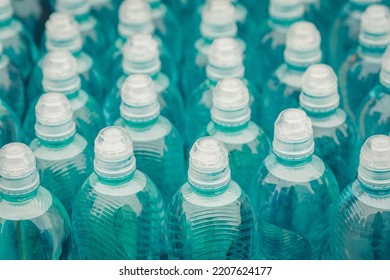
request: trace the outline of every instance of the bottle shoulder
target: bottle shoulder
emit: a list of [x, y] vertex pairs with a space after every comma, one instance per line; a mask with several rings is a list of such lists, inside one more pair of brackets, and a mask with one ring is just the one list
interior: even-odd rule
[[274, 73], [271, 77], [269, 81], [270, 82], [274, 83], [277, 87], [277, 85], [282, 86], [282, 85], [287, 86], [295, 90], [299, 91], [301, 88], [301, 83], [304, 72], [300, 71], [292, 71], [285, 62], [277, 68]]
[[339, 127], [351, 126], [353, 124], [351, 119], [343, 109], [339, 108], [333, 113], [333, 114], [325, 116], [308, 114], [312, 122], [313, 129], [318, 129], [316, 130], [325, 129], [329, 129], [333, 130], [338, 128]]

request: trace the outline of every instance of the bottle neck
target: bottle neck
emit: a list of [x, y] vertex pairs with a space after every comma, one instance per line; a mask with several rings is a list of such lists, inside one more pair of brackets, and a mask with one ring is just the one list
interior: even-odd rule
[[112, 177], [108, 177], [102, 176], [95, 172], [98, 178], [101, 183], [107, 186], [113, 187], [120, 186], [131, 181], [134, 177], [134, 175], [135, 171], [126, 176], [118, 178]]
[[286, 61], [286, 64], [289, 70], [295, 72], [300, 74], [298, 75], [303, 75], [306, 70], [312, 65], [310, 64], [296, 64], [289, 62]]
[[52, 139], [48, 139], [40, 138], [38, 135], [37, 137], [42, 144], [44, 146], [50, 148], [57, 149], [62, 148], [68, 145], [73, 142], [75, 134], [72, 135], [60, 140]]
[[283, 165], [288, 166], [301, 166], [311, 162], [312, 158], [312, 154], [309, 155], [304, 157], [296, 158], [289, 158], [281, 156], [275, 153], [274, 154], [278, 162]]
[[119, 182], [125, 182], [130, 180], [133, 176], [136, 169], [136, 160], [133, 154], [128, 157], [123, 159], [117, 159], [101, 158], [95, 155], [94, 164], [94, 172], [96, 173], [100, 180], [104, 180], [106, 182], [110, 182], [116, 184]]
[[0, 28], [3, 28], [8, 26], [11, 25], [13, 18], [14, 17], [10, 17], [8, 18], [0, 19]]
[[387, 182], [383, 182], [383, 184], [374, 184], [363, 179], [363, 181], [358, 175], [358, 179], [357, 179], [361, 185], [362, 189], [368, 193], [376, 195], [390, 195], [390, 180], [387, 180]]
[[8, 178], [3, 176], [0, 180], [0, 193], [1, 197], [2, 197], [8, 201], [17, 202], [29, 200], [35, 196], [39, 185], [39, 175], [36, 169], [29, 174], [21, 178]]
[[386, 46], [369, 46], [360, 44], [357, 50], [357, 53], [360, 57], [365, 58], [370, 58], [375, 60], [379, 62], [377, 63], [381, 63], [382, 57], [386, 50]]
[[303, 108], [306, 113], [311, 119], [328, 118], [336, 114], [338, 108], [335, 108], [331, 110], [323, 111], [310, 111], [304, 108]]
[[210, 64], [206, 66], [206, 72], [207, 78], [215, 83], [215, 84], [220, 80], [227, 78], [232, 78], [243, 79], [244, 77], [245, 72], [245, 68], [243, 64], [239, 64], [234, 66], [228, 67], [220, 67]]
[[140, 120], [133, 120], [128, 118], [124, 118], [122, 115], [122, 118], [126, 125], [133, 128], [142, 130], [147, 129], [148, 129], [157, 123], [159, 116], [152, 118], [154, 119]]
[[236, 133], [246, 129], [248, 127], [249, 123], [249, 121], [248, 121], [244, 123], [233, 125], [235, 124], [229, 125], [219, 124], [213, 120], [213, 123], [216, 130], [227, 133]]

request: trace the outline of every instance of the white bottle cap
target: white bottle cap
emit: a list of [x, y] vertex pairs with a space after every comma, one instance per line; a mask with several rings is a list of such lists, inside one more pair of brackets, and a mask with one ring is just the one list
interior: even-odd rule
[[14, 11], [12, 5], [11, 0], [0, 0], [0, 22], [8, 20], [12, 18], [14, 14]]
[[370, 5], [363, 14], [361, 20], [360, 30], [359, 37], [359, 41], [361, 45], [373, 47], [386, 47], [390, 42], [390, 15], [389, 8], [383, 5]]
[[304, 16], [305, 8], [301, 0], [271, 0], [269, 6], [269, 14], [271, 18], [279, 20], [293, 20], [302, 18]]
[[136, 33], [153, 33], [155, 28], [154, 24], [152, 20], [152, 13], [149, 5], [146, 1], [142, 0], [126, 0], [120, 5], [119, 12], [119, 18], [118, 31], [121, 36], [126, 38], [135, 34]]

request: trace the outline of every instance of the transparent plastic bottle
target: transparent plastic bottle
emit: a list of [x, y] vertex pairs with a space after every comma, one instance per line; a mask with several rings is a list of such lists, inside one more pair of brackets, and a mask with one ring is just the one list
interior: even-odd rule
[[0, 148], [4, 146], [5, 144], [13, 142], [18, 142], [23, 140], [23, 133], [22, 133], [20, 121], [16, 114], [9, 106], [9, 105], [0, 98]]
[[347, 113], [355, 120], [357, 111], [362, 101], [369, 93], [374, 86], [378, 84], [381, 65], [382, 57], [390, 41], [390, 9], [383, 5], [370, 5], [362, 16], [359, 40], [359, 46], [354, 52], [350, 54], [341, 67], [339, 72], [340, 90], [342, 106]]
[[2, 43], [4, 48], [4, 52], [18, 69], [23, 78], [24, 81], [26, 81], [38, 56], [38, 51], [32, 36], [20, 21], [14, 17], [14, 11], [10, 0], [0, 0], [0, 40]]
[[69, 218], [62, 204], [45, 188], [41, 186], [34, 156], [31, 150], [25, 145], [21, 143], [11, 143], [4, 146], [0, 151], [0, 223], [2, 226], [0, 234], [0, 259], [7, 260], [43, 260], [64, 259], [68, 258], [71, 246], [71, 226]]
[[186, 139], [186, 145], [189, 150], [192, 145], [201, 134], [202, 130], [206, 127], [210, 120], [210, 111], [212, 104], [212, 93], [216, 86], [219, 80], [226, 78], [237, 78], [242, 80], [248, 88], [250, 95], [250, 103], [253, 117], [252, 118], [257, 124], [259, 119], [259, 102], [261, 102], [261, 97], [255, 87], [251, 82], [246, 79], [246, 70], [243, 63], [243, 56], [239, 41], [233, 38], [217, 38], [210, 47], [208, 58], [208, 64], [206, 68], [206, 78], [202, 84], [187, 97], [186, 131], [185, 135]]
[[29, 145], [35, 156], [37, 164], [37, 168], [41, 178], [41, 184], [45, 187], [61, 201], [70, 216], [72, 211], [72, 206], [76, 196], [82, 185], [87, 178], [93, 171], [93, 152], [92, 148], [83, 137], [76, 132], [76, 127], [71, 106], [65, 95], [58, 93], [48, 93], [41, 96], [35, 108], [36, 118], [35, 131], [36, 137]]
[[56, 11], [66, 13], [73, 16], [79, 24], [81, 33], [83, 38], [83, 48], [93, 59], [101, 62], [103, 58], [102, 54], [109, 46], [109, 40], [107, 34], [108, 30], [103, 29], [108, 26], [103, 26], [95, 17], [91, 12], [91, 6], [88, 0], [56, 0], [55, 7]]
[[339, 108], [340, 98], [338, 92], [338, 82], [336, 74], [330, 66], [323, 64], [317, 64], [309, 67], [303, 76], [302, 81], [302, 91], [300, 95], [300, 106], [311, 119], [315, 144], [315, 152], [332, 170], [338, 182], [341, 191], [349, 184], [355, 180], [357, 172], [361, 142], [358, 129], [355, 124], [343, 109]]
[[120, 117], [119, 107], [121, 102], [120, 93], [121, 95], [121, 88], [127, 76], [134, 74], [143, 74], [148, 75], [152, 78], [158, 93], [158, 96], [161, 107], [161, 114], [170, 120], [181, 133], [184, 132], [184, 103], [181, 95], [170, 77], [165, 73], [160, 60], [157, 43], [150, 34], [137, 34], [132, 37], [132, 40], [127, 42], [123, 49], [123, 60], [120, 68], [120, 71], [116, 77], [111, 90], [104, 102], [103, 109], [106, 123], [110, 125]]
[[22, 77], [17, 67], [13, 65], [9, 58], [3, 51], [3, 46], [0, 41], [0, 98], [8, 104], [13, 110], [17, 115], [19, 120], [22, 120], [25, 112], [26, 104], [26, 96], [24, 82]]
[[383, 135], [376, 135], [367, 139], [361, 150], [358, 174], [358, 178], [343, 191], [337, 204], [332, 226], [331, 245], [332, 258], [336, 259], [367, 260], [390, 260], [390, 236], [387, 234], [390, 229], [390, 137]]
[[340, 67], [352, 50], [358, 46], [359, 33], [361, 21], [361, 16], [368, 6], [372, 4], [381, 3], [381, 0], [348, 0], [348, 2], [344, 4], [333, 23], [328, 43], [329, 53], [329, 63], [336, 71], [337, 74]]
[[[184, 58], [183, 73], [180, 86], [183, 92], [185, 99], [204, 81], [206, 75], [205, 71], [208, 61], [208, 54], [211, 45], [215, 39], [225, 37], [237, 37], [237, 26], [235, 16], [235, 10], [229, 1], [223, 0], [219, 0], [217, 1], [212, 1], [202, 9], [202, 13], [201, 22], [199, 27], [200, 31], [200, 37], [189, 41], [185, 46], [183, 52]], [[240, 43], [243, 52], [245, 49], [245, 43], [241, 39], [237, 39]]]
[[116, 29], [118, 22], [118, 17], [117, 17], [119, 5], [119, 1], [105, 0], [89, 0], [91, 7], [91, 12], [96, 18], [104, 29], [110, 43], [114, 42], [116, 35]]
[[390, 48], [388, 47], [382, 59], [382, 65], [380, 73], [380, 81], [363, 100], [359, 108], [357, 115], [357, 120], [359, 127], [360, 133], [363, 139], [366, 139], [370, 136], [377, 134], [385, 134], [390, 135], [390, 60]]
[[228, 151], [223, 143], [211, 137], [205, 137], [197, 140], [190, 152], [190, 162], [188, 172], [188, 181], [178, 190], [167, 208], [167, 222], [166, 233], [168, 244], [169, 259], [208, 260], [243, 260], [253, 258], [254, 248], [254, 233], [255, 221], [252, 207], [246, 194], [235, 181], [231, 180], [228, 155]]
[[256, 29], [253, 36], [256, 38], [257, 55], [252, 59], [255, 59], [257, 64], [261, 65], [260, 70], [262, 71], [258, 73], [260, 81], [266, 82], [275, 69], [281, 65], [284, 61], [283, 52], [285, 48], [287, 32], [291, 25], [303, 19], [305, 11], [303, 3], [299, 0], [271, 0], [269, 8], [269, 17], [265, 18]]
[[249, 95], [248, 90], [244, 83], [238, 79], [228, 78], [219, 81], [213, 93], [213, 100], [211, 110], [211, 121], [204, 130], [203, 135], [211, 136], [225, 144], [229, 152], [229, 162], [233, 180], [246, 192], [262, 161], [269, 155], [271, 146], [269, 138], [260, 127], [251, 121], [251, 110], [249, 104]]
[[[85, 91], [81, 89], [81, 80], [77, 72], [77, 61], [69, 52], [61, 51], [52, 51], [47, 54], [43, 63], [43, 75], [42, 84], [44, 92], [55, 92], [63, 94], [67, 97], [71, 104], [76, 124], [77, 130], [87, 141], [92, 146], [99, 131], [103, 128], [105, 124], [102, 110], [96, 100]], [[38, 98], [31, 102], [24, 121], [23, 128], [25, 135], [25, 142], [28, 143], [35, 137], [34, 126], [36, 122], [35, 115], [35, 106], [38, 100]]]
[[133, 152], [133, 142], [124, 129], [117, 127], [105, 127], [98, 135], [95, 142], [95, 148], [94, 171], [85, 182], [75, 201], [72, 218], [77, 248], [81, 259], [98, 260], [113, 260], [158, 259], [163, 238], [164, 218], [164, 204], [160, 193], [149, 177], [136, 168], [136, 159]]
[[139, 74], [129, 76], [124, 82], [121, 91], [122, 104], [120, 106], [120, 110], [121, 118], [116, 121], [115, 125], [123, 128], [128, 132], [134, 143], [134, 153], [137, 159], [137, 168], [151, 177], [152, 181], [155, 182], [160, 191], [165, 202], [168, 203], [178, 188], [182, 185], [185, 180], [184, 148], [182, 138], [176, 129], [169, 120], [160, 115], [160, 106], [156, 89], [152, 79], [148, 76]]
[[79, 26], [72, 16], [65, 13], [57, 12], [51, 14], [45, 25], [45, 45], [40, 57], [31, 75], [28, 86], [28, 99], [31, 101], [35, 100], [43, 91], [42, 86], [42, 65], [48, 51], [68, 51], [77, 59], [77, 69], [81, 79], [82, 84], [82, 88], [95, 97], [99, 102], [102, 102], [106, 92], [106, 85], [97, 62], [93, 60], [93, 58], [83, 51], [83, 40], [81, 35]]
[[265, 85], [261, 99], [259, 113], [259, 121], [267, 135], [273, 137], [275, 121], [282, 110], [299, 106], [299, 95], [301, 91], [301, 83], [303, 74], [310, 65], [318, 63], [322, 61], [321, 41], [320, 34], [314, 25], [306, 21], [300, 21], [292, 25], [287, 33], [286, 44], [286, 48], [284, 52], [284, 64], [279, 66]]
[[313, 154], [314, 150], [313, 132], [310, 120], [301, 109], [287, 109], [281, 112], [275, 123], [275, 134], [273, 142], [273, 152], [264, 161], [258, 173], [257, 177], [248, 194], [251, 198], [257, 220], [257, 258], [274, 259], [321, 259], [327, 257], [329, 253], [329, 242], [331, 210], [339, 195], [339, 188], [336, 180], [332, 172], [320, 158]]
[[[121, 61], [122, 49], [127, 40], [137, 33], [151, 34], [158, 43], [160, 55], [162, 61], [169, 61], [175, 66], [179, 65], [179, 59], [175, 55], [168, 47], [168, 43], [158, 36], [153, 20], [153, 15], [150, 6], [146, 0], [126, 0], [119, 6], [118, 17], [119, 19], [117, 29], [117, 35], [115, 41], [105, 54], [105, 59], [104, 66], [108, 73], [111, 71], [111, 65], [118, 65], [118, 60]], [[165, 59], [166, 56], [170, 59]]]

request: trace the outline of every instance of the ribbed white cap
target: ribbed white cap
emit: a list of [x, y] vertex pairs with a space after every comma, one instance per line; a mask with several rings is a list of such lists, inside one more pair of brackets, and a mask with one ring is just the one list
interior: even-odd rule
[[149, 5], [146, 1], [142, 0], [126, 0], [120, 5], [119, 12], [119, 18], [118, 31], [120, 35], [126, 38], [135, 34], [136, 33], [153, 33], [155, 27], [152, 20], [152, 13]]
[[370, 5], [363, 14], [361, 20], [360, 30], [359, 37], [359, 41], [361, 45], [373, 47], [386, 47], [390, 42], [390, 15], [389, 8], [383, 5]]

